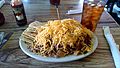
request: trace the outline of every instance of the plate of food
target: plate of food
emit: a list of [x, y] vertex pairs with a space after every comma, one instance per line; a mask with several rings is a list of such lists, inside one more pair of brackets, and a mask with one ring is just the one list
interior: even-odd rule
[[89, 30], [81, 25], [78, 21], [71, 19], [64, 19], [62, 20], [55, 20], [42, 23], [37, 21], [34, 22], [30, 24], [26, 30], [22, 32], [20, 39], [19, 38], [19, 43], [20, 47], [24, 53], [31, 57], [41, 61], [50, 62], [66, 62], [81, 59], [88, 56], [95, 51], [98, 45], [98, 40], [94, 33]]

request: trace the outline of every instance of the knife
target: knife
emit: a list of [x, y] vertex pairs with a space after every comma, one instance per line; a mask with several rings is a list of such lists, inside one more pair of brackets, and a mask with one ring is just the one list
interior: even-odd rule
[[12, 35], [14, 33], [12, 32], [11, 32], [7, 34], [3, 39], [0, 45], [0, 50], [2, 48]]
[[0, 32], [0, 45], [4, 37], [4, 32]]
[[112, 55], [116, 68], [120, 68], [120, 55], [119, 48], [117, 46], [117, 44], [116, 44], [114, 39], [111, 33], [110, 32], [109, 26], [103, 26], [104, 36], [105, 34], [106, 40], [107, 40], [110, 47], [110, 48]]

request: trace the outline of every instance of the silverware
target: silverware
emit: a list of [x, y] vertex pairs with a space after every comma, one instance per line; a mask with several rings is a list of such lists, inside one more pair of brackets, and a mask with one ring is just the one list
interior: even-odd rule
[[104, 26], [103, 29], [106, 40], [107, 40], [110, 47], [110, 48], [112, 55], [116, 68], [120, 68], [120, 52], [118, 46], [117, 48], [117, 44], [116, 44], [114, 39], [111, 33], [110, 32], [109, 26]]
[[55, 6], [56, 6], [56, 10], [58, 18], [58, 20], [60, 20], [60, 16], [59, 12], [58, 3], [56, 3]]
[[0, 32], [0, 45], [4, 37], [4, 32]]
[[7, 34], [3, 39], [0, 45], [0, 50], [2, 48], [12, 35], [14, 33], [12, 32], [11, 32]]

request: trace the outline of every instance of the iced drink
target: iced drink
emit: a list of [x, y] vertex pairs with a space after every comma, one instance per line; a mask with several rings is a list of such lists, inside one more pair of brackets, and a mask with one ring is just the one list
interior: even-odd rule
[[81, 22], [83, 26], [89, 29], [94, 32], [96, 28], [98, 22], [104, 9], [105, 2], [98, 0], [92, 0], [94, 1], [89, 0], [85, 0], [84, 3], [83, 8], [82, 21], [83, 22]]

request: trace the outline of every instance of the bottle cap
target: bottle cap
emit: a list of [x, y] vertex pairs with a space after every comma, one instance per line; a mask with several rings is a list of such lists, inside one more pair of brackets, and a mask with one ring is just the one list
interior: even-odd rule
[[18, 5], [22, 4], [22, 1], [20, 0], [11, 0], [11, 4], [12, 6], [17, 5]]

